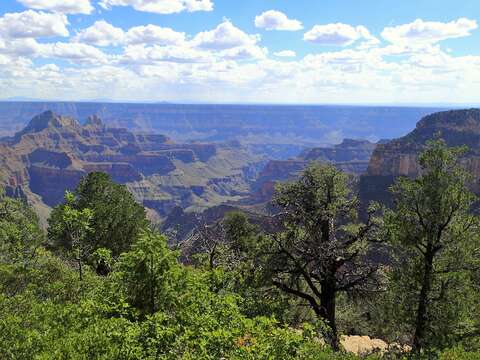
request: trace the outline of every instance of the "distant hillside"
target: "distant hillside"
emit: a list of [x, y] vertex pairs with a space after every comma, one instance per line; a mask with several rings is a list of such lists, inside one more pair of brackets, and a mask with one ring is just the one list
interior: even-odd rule
[[341, 170], [351, 174], [358, 175], [363, 174], [367, 169], [372, 152], [377, 144], [364, 140], [344, 139], [342, 143], [329, 147], [323, 147], [307, 149], [298, 156], [287, 160], [270, 160], [259, 174], [258, 178], [252, 186], [254, 192], [250, 198], [254, 202], [268, 201], [272, 197], [274, 190], [274, 186], [276, 182], [290, 180], [295, 178], [312, 162], [328, 163], [334, 165]]
[[83, 125], [73, 118], [58, 115], [50, 110], [32, 118], [25, 128], [0, 144], [0, 182], [5, 185], [9, 195], [24, 196], [42, 211], [61, 202], [65, 191], [74, 188], [83, 175], [93, 171], [108, 172], [115, 181], [126, 184], [138, 201], [156, 212], [158, 217], [165, 217], [176, 205], [188, 210], [200, 210], [223, 203], [240, 199], [249, 194], [249, 183], [255, 176], [259, 166], [263, 163], [262, 158], [253, 156], [238, 144], [176, 143], [164, 135], [134, 133], [122, 128], [107, 127], [97, 116], [90, 117]]
[[379, 145], [375, 149], [369, 163], [367, 173], [361, 178], [360, 187], [360, 194], [364, 203], [373, 200], [389, 203], [389, 197], [388, 189], [396, 177], [401, 176], [415, 177], [419, 173], [418, 156], [427, 141], [436, 138], [443, 138], [449, 146], [461, 146], [466, 145], [470, 148], [463, 161], [474, 177], [473, 185], [475, 192], [480, 192], [479, 180], [480, 176], [480, 109], [467, 109], [435, 113], [421, 119], [414, 130], [405, 136]]
[[426, 115], [442, 109], [436, 108], [354, 106], [285, 106], [263, 105], [197, 105], [112, 103], [34, 102], [0, 102], [0, 136], [20, 131], [32, 117], [43, 111], [50, 110], [61, 115], [73, 117], [83, 123], [92, 113], [101, 118], [108, 126], [125, 128], [132, 130], [166, 134], [177, 141], [198, 140], [211, 142], [237, 140], [246, 145], [257, 146], [256, 150], [267, 154], [270, 158], [283, 159], [296, 155], [292, 150], [301, 150], [306, 147], [333, 145], [345, 138], [357, 138], [376, 140], [386, 138], [395, 138], [406, 134], [414, 127], [417, 120]]
[[[365, 174], [360, 180], [360, 193], [363, 203], [373, 200], [388, 201], [387, 189], [398, 175], [414, 176], [419, 172], [416, 158], [426, 141], [439, 134], [452, 146], [467, 144], [471, 149], [465, 161], [478, 181], [480, 175], [480, 109], [441, 112], [426, 116], [417, 125], [414, 131], [403, 137], [390, 141], [382, 140], [377, 144], [364, 140], [345, 139], [338, 145], [306, 148], [299, 144], [289, 144], [280, 155], [278, 149], [266, 144], [246, 144], [237, 140], [206, 142], [175, 142], [171, 137], [152, 132], [138, 132], [107, 124], [97, 116], [89, 117], [80, 122], [73, 117], [58, 115], [50, 110], [34, 117], [15, 134], [0, 141], [0, 184], [4, 185], [9, 195], [28, 198], [42, 216], [62, 200], [65, 190], [74, 188], [82, 176], [91, 171], [103, 171], [109, 173], [115, 181], [126, 184], [138, 201], [151, 210], [151, 215], [157, 220], [165, 219], [170, 225], [180, 218], [189, 219], [192, 212], [200, 213], [207, 209], [233, 207], [253, 210], [267, 202], [272, 196], [275, 183], [295, 178], [311, 161], [328, 162], [347, 172], [357, 175]], [[286, 160], [280, 160], [287, 154], [298, 154]], [[275, 154], [269, 162], [265, 154]], [[206, 215], [222, 212], [213, 210]]]

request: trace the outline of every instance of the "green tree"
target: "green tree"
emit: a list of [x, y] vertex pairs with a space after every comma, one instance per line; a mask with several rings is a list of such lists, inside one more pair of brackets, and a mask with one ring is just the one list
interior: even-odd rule
[[38, 252], [45, 241], [45, 235], [39, 224], [38, 218], [33, 210], [23, 201], [6, 197], [0, 188], [0, 287], [6, 295], [12, 296], [22, 291], [27, 286], [31, 270], [34, 266], [37, 260]]
[[274, 202], [282, 212], [275, 217], [279, 219], [277, 226], [283, 230], [267, 238], [262, 250], [266, 261], [264, 267], [273, 284], [279, 289], [288, 294], [306, 301], [317, 316], [328, 324], [331, 329], [330, 343], [336, 348], [338, 344], [336, 321], [336, 300], [338, 293], [364, 290], [376, 288], [375, 276], [378, 266], [365, 256], [369, 249], [370, 240], [376, 240], [377, 220], [374, 216], [374, 208], [370, 209], [367, 223], [361, 223], [357, 220], [358, 208], [358, 199], [353, 193], [349, 177], [332, 166], [314, 164], [306, 169], [297, 181], [280, 185], [277, 189]]
[[476, 296], [472, 294], [469, 273], [472, 268], [472, 255], [479, 246], [478, 237], [478, 219], [470, 212], [476, 199], [468, 187], [470, 176], [460, 163], [460, 158], [466, 152], [465, 148], [447, 148], [443, 140], [429, 141], [419, 157], [420, 175], [417, 179], [399, 178], [392, 189], [395, 201], [394, 210], [386, 213], [386, 221], [390, 242], [395, 246], [398, 259], [392, 272], [391, 288], [394, 293], [393, 299], [396, 305], [394, 310], [408, 329], [413, 332], [413, 351], [420, 352], [425, 348], [447, 346], [450, 341], [455, 341], [470, 330], [472, 317], [468, 314], [474, 310]]
[[74, 193], [66, 192], [65, 197], [65, 204], [62, 205], [59, 222], [51, 223], [49, 231], [53, 233], [63, 233], [66, 241], [70, 244], [74, 257], [78, 267], [80, 281], [83, 281], [83, 276], [82, 265], [88, 258], [92, 252], [92, 245], [88, 240], [92, 233], [91, 223], [94, 215], [92, 210], [88, 208], [84, 208], [80, 210], [75, 207], [75, 198], [73, 194]]
[[182, 269], [177, 260], [178, 254], [168, 248], [166, 238], [162, 235], [149, 230], [145, 230], [141, 234], [137, 242], [132, 245], [132, 249], [128, 252], [122, 254], [116, 266], [116, 270], [120, 275], [121, 283], [129, 303], [137, 308], [144, 314], [153, 314], [162, 307], [165, 307], [174, 303], [176, 298], [176, 293], [181, 285], [181, 273]]
[[44, 244], [45, 238], [44, 233], [39, 224], [38, 218], [34, 211], [23, 201], [10, 198], [5, 196], [3, 190], [0, 188], [0, 260], [10, 262], [20, 262], [23, 266], [27, 266], [30, 261], [34, 258], [36, 249], [40, 246]]
[[[73, 193], [75, 198], [71, 207], [77, 210], [90, 209], [94, 212], [90, 225], [92, 230], [89, 240], [93, 252], [100, 247], [112, 250], [112, 256], [116, 257], [124, 251], [128, 250], [130, 246], [137, 238], [141, 230], [148, 225], [144, 208], [136, 202], [132, 195], [125, 186], [114, 183], [107, 173], [93, 172], [82, 179]], [[70, 250], [72, 245], [71, 240], [68, 236], [63, 221], [64, 204], [55, 207], [49, 219], [49, 239], [57, 246], [62, 246]]]

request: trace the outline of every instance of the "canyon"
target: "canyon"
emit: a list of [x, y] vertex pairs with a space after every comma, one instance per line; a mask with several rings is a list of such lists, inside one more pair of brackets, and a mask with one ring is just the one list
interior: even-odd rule
[[329, 163], [357, 178], [359, 197], [364, 208], [371, 201], [378, 201], [389, 206], [391, 199], [388, 189], [398, 176], [416, 177], [419, 173], [418, 156], [428, 139], [443, 138], [450, 147], [467, 145], [469, 149], [462, 160], [473, 176], [472, 187], [480, 194], [480, 109], [468, 109], [439, 112], [423, 117], [409, 134], [390, 140], [372, 141], [346, 138], [338, 144], [330, 146], [295, 146], [293, 139], [287, 152], [296, 155], [279, 154], [266, 143], [262, 147], [232, 139], [221, 141], [204, 141], [194, 140], [179, 142], [164, 134], [148, 131], [135, 131], [107, 124], [95, 114], [80, 122], [71, 116], [59, 115], [49, 110], [33, 117], [23, 129], [0, 139], [0, 185], [9, 196], [23, 198], [33, 205], [41, 219], [45, 220], [51, 208], [62, 202], [65, 191], [74, 189], [82, 177], [89, 172], [100, 171], [108, 173], [114, 181], [125, 184], [139, 203], [144, 205], [151, 220], [162, 225], [164, 232], [173, 232], [178, 241], [183, 240], [198, 224], [214, 222], [231, 210], [244, 210], [253, 218], [269, 213], [269, 203], [273, 195], [276, 183], [295, 179], [311, 162]]
[[161, 219], [177, 206], [187, 210], [199, 211], [218, 204], [239, 199], [249, 193], [249, 178], [254, 177], [263, 160], [260, 156], [250, 154], [238, 144], [207, 143], [193, 142], [181, 144], [175, 143], [167, 136], [149, 133], [134, 133], [122, 128], [107, 127], [98, 117], [92, 116], [82, 124], [70, 117], [57, 115], [51, 111], [46, 111], [32, 119], [24, 129], [11, 136], [2, 139], [0, 147], [0, 180], [8, 196], [26, 197], [44, 218], [47, 210], [62, 201], [65, 191], [73, 189], [84, 175], [90, 172], [99, 171], [108, 173], [114, 181], [125, 184], [139, 202], [147, 208], [154, 219]]
[[344, 138], [365, 139], [375, 142], [381, 139], [390, 139], [402, 136], [409, 132], [421, 117], [443, 109], [439, 107], [375, 106], [315, 105], [289, 105], [181, 104], [159, 103], [142, 104], [137, 103], [79, 102], [45, 102], [41, 101], [7, 102], [0, 102], [0, 136], [10, 136], [24, 128], [30, 119], [42, 112], [49, 110], [61, 115], [74, 118], [83, 123], [92, 115], [97, 115], [108, 127], [123, 128], [136, 132], [165, 134], [179, 142], [199, 141], [210, 142], [239, 141], [251, 151], [265, 154], [271, 159], [285, 159], [296, 156], [305, 148], [330, 146], [340, 143]]

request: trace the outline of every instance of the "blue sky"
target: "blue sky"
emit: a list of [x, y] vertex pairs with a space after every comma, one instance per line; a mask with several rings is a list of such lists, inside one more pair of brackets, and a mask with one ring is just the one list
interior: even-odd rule
[[477, 0], [440, 1], [343, 0], [59, 0], [2, 0], [0, 7], [0, 98], [23, 97], [72, 100], [104, 99], [137, 101], [307, 103], [478, 103], [477, 95], [480, 89], [480, 6]]

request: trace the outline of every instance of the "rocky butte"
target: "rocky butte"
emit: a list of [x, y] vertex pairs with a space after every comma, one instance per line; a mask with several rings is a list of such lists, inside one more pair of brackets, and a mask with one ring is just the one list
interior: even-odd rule
[[276, 182], [289, 180], [293, 179], [311, 163], [316, 162], [332, 164], [341, 170], [356, 176], [363, 174], [367, 169], [370, 157], [377, 144], [364, 140], [344, 139], [342, 143], [329, 147], [321, 147], [308, 149], [302, 152], [299, 156], [286, 160], [273, 160], [269, 161], [260, 173], [257, 180], [253, 185], [253, 201], [267, 201], [271, 199], [274, 191], [274, 186]]
[[415, 177], [419, 174], [418, 156], [428, 140], [439, 138], [444, 139], [448, 146], [454, 147], [467, 145], [469, 149], [462, 161], [473, 176], [472, 188], [475, 192], [480, 193], [479, 181], [480, 177], [480, 109], [467, 109], [465, 110], [455, 110], [435, 113], [422, 118], [417, 124], [415, 129], [405, 136], [376, 146], [371, 157], [366, 174], [361, 177], [360, 184], [360, 195], [363, 205], [373, 200], [388, 204], [390, 203], [390, 197], [388, 189], [397, 177], [402, 176]]
[[82, 124], [72, 118], [58, 115], [50, 111], [46, 111], [32, 119], [25, 128], [9, 138], [4, 138], [0, 143], [0, 182], [6, 189], [8, 195], [25, 197], [34, 205], [41, 217], [45, 218], [49, 208], [62, 201], [65, 191], [73, 189], [85, 174], [95, 171], [107, 172], [116, 181], [127, 185], [139, 202], [143, 203], [158, 218], [165, 217], [176, 205], [186, 209], [203, 209], [232, 200], [237, 200], [249, 192], [248, 177], [254, 173], [262, 160], [248, 153], [239, 145], [196, 143], [177, 144], [164, 135], [135, 133], [122, 128], [109, 128], [95, 115]]

